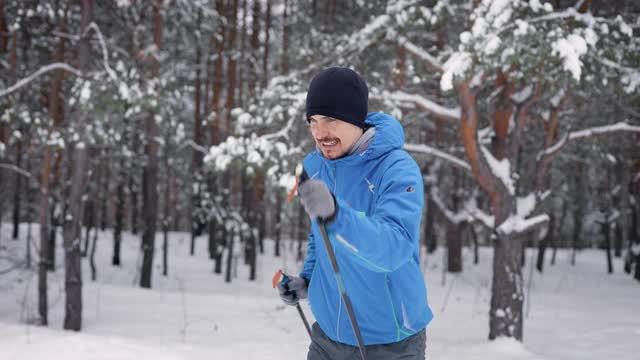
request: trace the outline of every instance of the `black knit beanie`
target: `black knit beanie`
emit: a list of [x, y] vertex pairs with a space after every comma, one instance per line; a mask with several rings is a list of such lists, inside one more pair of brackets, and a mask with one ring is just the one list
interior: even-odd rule
[[347, 122], [364, 129], [366, 127], [365, 122], [368, 110], [368, 88], [364, 80], [354, 71], [348, 68], [332, 67], [323, 70], [314, 76], [310, 84], [306, 99], [306, 117], [308, 122], [313, 115], [322, 115], [327, 116]]

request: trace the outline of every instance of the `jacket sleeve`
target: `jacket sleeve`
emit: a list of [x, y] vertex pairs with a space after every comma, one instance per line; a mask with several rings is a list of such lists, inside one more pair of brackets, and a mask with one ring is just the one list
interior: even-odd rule
[[314, 237], [311, 232], [308, 236], [307, 252], [302, 271], [300, 272], [299, 276], [307, 280], [307, 284], [310, 282], [314, 267], [316, 262], [315, 243]]
[[394, 162], [386, 168], [379, 186], [375, 191], [377, 195], [372, 214], [365, 216], [360, 215], [343, 200], [337, 197], [338, 211], [335, 220], [328, 225], [331, 240], [334, 246], [342, 246], [360, 264], [374, 271], [383, 272], [391, 272], [405, 264], [415, 255], [419, 253], [419, 242], [420, 224], [424, 200], [424, 188], [422, 176], [416, 163], [410, 157], [406, 156]]

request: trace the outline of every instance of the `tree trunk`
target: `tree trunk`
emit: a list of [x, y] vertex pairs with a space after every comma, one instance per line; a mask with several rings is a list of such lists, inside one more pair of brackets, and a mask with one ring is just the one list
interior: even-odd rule
[[0, 0], [0, 35], [0, 50], [0, 54], [6, 52], [8, 48], [9, 40], [8, 41], [9, 36], [3, 34], [8, 34], [9, 32], [7, 23], [5, 17], [5, 0]]
[[576, 196], [572, 212], [573, 218], [572, 249], [571, 264], [575, 266], [577, 251], [582, 248], [582, 240], [581, 242], [584, 211], [584, 203], [585, 179], [583, 178], [584, 170], [584, 166], [582, 162], [578, 162], [576, 171], [574, 173], [574, 183], [576, 187]]
[[470, 234], [472, 238], [473, 242], [474, 254], [474, 259], [473, 261], [474, 265], [480, 264], [479, 263], [479, 246], [478, 237], [473, 224], [470, 224], [469, 227]]
[[462, 272], [462, 232], [463, 224], [457, 224], [453, 222], [448, 222], [447, 227], [447, 271], [453, 273]]
[[612, 229], [610, 229], [611, 225], [608, 218], [602, 224], [602, 232], [604, 237], [606, 257], [607, 257], [607, 268], [609, 274], [613, 273], [612, 257], [611, 250], [611, 238], [610, 234]]
[[164, 277], [168, 275], [168, 236], [170, 220], [170, 189], [172, 178], [172, 171], [169, 162], [168, 156], [165, 151], [165, 158], [164, 160], [166, 172], [166, 184], [164, 197], [163, 226], [163, 269], [162, 273]]
[[[155, 243], [156, 222], [158, 213], [157, 189], [158, 173], [158, 143], [154, 140], [158, 135], [158, 127], [153, 113], [149, 113], [146, 119], [146, 136], [145, 153], [147, 157], [147, 162], [143, 170], [143, 205], [144, 227], [142, 241], [143, 260], [141, 273], [140, 286], [144, 288], [151, 288], [151, 284]], [[162, 49], [162, 34], [163, 36], [161, 7], [163, 6], [162, 0], [156, 0], [153, 5], [153, 35], [154, 43], [157, 49]], [[154, 79], [159, 76], [160, 64], [157, 59], [153, 58], [150, 60], [151, 78]]]
[[492, 340], [502, 336], [513, 337], [521, 341], [523, 337], [523, 328], [522, 307], [524, 298], [522, 284], [522, 278], [520, 262], [521, 247], [522, 245], [520, 239], [504, 235], [499, 235], [495, 241], [492, 289], [490, 319], [490, 330], [489, 339]]
[[229, 137], [233, 132], [231, 111], [236, 105], [235, 93], [237, 88], [236, 79], [236, 70], [237, 62], [235, 54], [237, 27], [238, 0], [230, 0], [231, 4], [231, 8], [227, 19], [229, 22], [229, 35], [227, 47], [229, 51], [227, 64], [228, 64], [226, 103], [225, 109], [226, 119], [225, 134]]
[[269, 77], [269, 70], [268, 65], [270, 36], [271, 20], [271, 8], [272, 2], [267, 0], [266, 18], [265, 23], [265, 39], [264, 44], [263, 67], [262, 86], [264, 89], [267, 85]]
[[539, 241], [538, 253], [536, 265], [536, 269], [542, 274], [544, 266], [544, 261], [546, 249], [550, 242], [553, 237], [555, 218], [554, 213], [549, 214], [550, 220], [548, 224], [548, 228], [544, 238]]
[[56, 238], [57, 228], [58, 222], [56, 218], [56, 204], [52, 204], [54, 205], [50, 207], [50, 223], [49, 244], [47, 257], [48, 271], [55, 271], [55, 260], [56, 242]]
[[[15, 177], [15, 185], [13, 201], [13, 239], [18, 239], [19, 233], [20, 214], [21, 204], [22, 177], [24, 176], [16, 172]], [[23, 152], [21, 140], [16, 140], [16, 157], [15, 166], [21, 169], [22, 163], [22, 152]]]
[[91, 244], [91, 248], [89, 256], [89, 260], [91, 272], [91, 279], [95, 282], [97, 278], [97, 270], [95, 262], [95, 254], [96, 250], [99, 231], [98, 227], [95, 227], [94, 233], [93, 240]]
[[48, 235], [49, 219], [49, 186], [50, 164], [51, 150], [48, 145], [44, 150], [44, 157], [42, 163], [42, 168], [40, 178], [40, 185], [41, 189], [39, 209], [40, 239], [40, 246], [38, 268], [38, 304], [40, 320], [41, 325], [48, 326], [48, 309], [47, 286], [47, 258], [49, 242]]
[[[138, 185], [136, 184], [135, 175], [136, 172], [133, 168], [129, 176], [129, 181], [130, 207], [130, 216], [131, 214], [130, 223], [131, 233], [136, 236], [138, 232]], [[134, 145], [133, 152], [137, 154], [137, 146]], [[134, 135], [134, 143], [138, 142], [137, 141]]]
[[125, 194], [125, 185], [124, 180], [125, 176], [121, 171], [118, 182], [116, 193], [116, 200], [115, 219], [113, 238], [113, 246], [112, 265], [117, 266], [121, 266], [121, 251], [122, 235], [124, 220]]
[[208, 247], [209, 259], [213, 260], [214, 259], [215, 259], [217, 254], [216, 245], [217, 225], [215, 219], [211, 219], [208, 223]]
[[231, 281], [232, 270], [233, 260], [234, 244], [239, 230], [235, 228], [231, 230], [231, 233], [228, 237], [229, 243], [227, 249], [227, 258], [225, 278], [225, 282], [230, 283]]
[[276, 188], [275, 198], [276, 196], [276, 201], [275, 224], [275, 236], [274, 257], [280, 257], [281, 246], [282, 214], [283, 209], [282, 202], [282, 197]]
[[[214, 41], [216, 52], [216, 58], [214, 64], [214, 72], [212, 84], [212, 99], [211, 103], [212, 115], [210, 141], [211, 145], [216, 145], [220, 143], [221, 137], [221, 129], [220, 102], [224, 82], [223, 73], [223, 53], [225, 45], [225, 33], [223, 25], [218, 25], [214, 37]], [[224, 0], [216, 0], [216, 12], [219, 14], [224, 14], [225, 10], [225, 5]]]
[[85, 222], [84, 220], [85, 226], [85, 231], [84, 242], [81, 251], [81, 256], [86, 257], [88, 253], [89, 249], [90, 238], [90, 234], [95, 224], [95, 211], [94, 200], [91, 199], [86, 201], [85, 208]]
[[[202, 228], [202, 222], [200, 218], [195, 216], [196, 210], [200, 208], [200, 199], [201, 199], [199, 186], [201, 170], [203, 159], [203, 154], [196, 148], [192, 149], [191, 170], [191, 181], [190, 214], [189, 214], [191, 229], [191, 236], [190, 253], [193, 257], [195, 253], [195, 238], [199, 235], [198, 231]], [[193, 140], [196, 145], [203, 146], [203, 128], [201, 107], [202, 87], [201, 75], [202, 57], [202, 51], [199, 40], [196, 43], [196, 64], [195, 91], [194, 128]], [[198, 28], [200, 28], [202, 17], [202, 11], [198, 10]]]
[[[65, 283], [66, 303], [65, 310], [64, 329], [80, 331], [82, 323], [82, 283], [80, 245], [80, 228], [82, 216], [82, 195], [84, 194], [87, 163], [86, 140], [85, 123], [87, 114], [78, 109], [72, 125], [79, 137], [80, 142], [75, 145], [73, 149], [71, 176], [71, 189], [68, 201], [69, 218], [65, 218], [64, 227], [65, 271]], [[92, 20], [93, 0], [82, 0], [81, 34], [83, 34], [78, 46], [79, 69], [85, 77], [89, 61], [89, 40], [86, 29]]]
[[254, 97], [256, 93], [258, 80], [258, 68], [257, 68], [259, 53], [258, 55], [259, 47], [260, 21], [261, 17], [261, 5], [260, 1], [254, 1], [252, 8], [253, 17], [252, 26], [252, 31], [250, 39], [251, 55], [252, 60], [250, 70], [249, 92], [250, 96]]
[[110, 172], [111, 174], [109, 163], [109, 154], [108, 149], [101, 164], [103, 168], [103, 173], [102, 179], [103, 181], [101, 194], [100, 198], [100, 227], [101, 231], [105, 231], [108, 225], [108, 206], [109, 192]]
[[282, 74], [284, 75], [288, 74], [289, 70], [289, 61], [288, 57], [289, 43], [289, 37], [290, 27], [288, 23], [288, 13], [289, 11], [288, 0], [285, 0], [284, 3], [283, 24], [282, 47]]

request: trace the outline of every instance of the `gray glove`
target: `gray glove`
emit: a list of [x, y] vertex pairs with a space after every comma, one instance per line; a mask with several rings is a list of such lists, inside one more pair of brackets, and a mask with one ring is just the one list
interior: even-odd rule
[[326, 222], [330, 222], [334, 217], [337, 212], [337, 208], [335, 199], [324, 182], [320, 180], [310, 179], [299, 185], [298, 192], [301, 202], [305, 210], [312, 219], [320, 218]]
[[308, 296], [307, 282], [303, 278], [295, 276], [286, 275], [282, 281], [278, 282], [277, 287], [280, 297], [285, 304], [292, 305], [297, 305], [300, 299], [306, 299]]

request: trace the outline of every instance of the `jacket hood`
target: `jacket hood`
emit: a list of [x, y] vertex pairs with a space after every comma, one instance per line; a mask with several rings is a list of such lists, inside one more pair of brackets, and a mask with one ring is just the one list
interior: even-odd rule
[[387, 153], [393, 150], [402, 149], [404, 145], [405, 138], [404, 133], [404, 129], [400, 122], [392, 116], [388, 114], [380, 112], [368, 113], [365, 123], [370, 126], [375, 126], [376, 130], [376, 133], [368, 149], [369, 155], [371, 157], [378, 157]]

